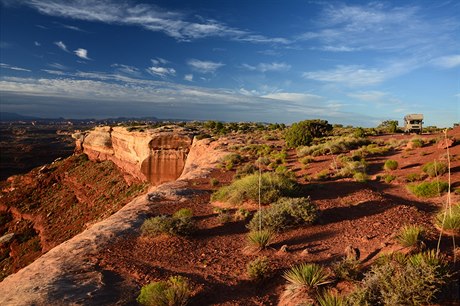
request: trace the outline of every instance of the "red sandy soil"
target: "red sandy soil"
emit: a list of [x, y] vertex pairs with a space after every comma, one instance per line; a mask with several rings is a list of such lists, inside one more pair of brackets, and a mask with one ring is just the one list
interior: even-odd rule
[[[189, 188], [195, 192], [179, 201], [157, 200], [151, 211], [152, 216], [156, 215], [171, 214], [183, 207], [192, 208], [200, 230], [189, 238], [164, 236], [153, 238], [143, 237], [137, 232], [119, 238], [117, 242], [106, 247], [97, 258], [101, 270], [105, 271], [105, 283], [113, 289], [113, 297], [118, 305], [134, 304], [141, 286], [153, 281], [163, 280], [172, 275], [187, 276], [193, 284], [194, 294], [190, 305], [276, 305], [285, 284], [281, 274], [292, 265], [303, 262], [312, 262], [327, 265], [341, 259], [347, 246], [359, 248], [364, 268], [381, 254], [401, 249], [392, 237], [404, 224], [417, 224], [425, 226], [428, 232], [428, 248], [435, 248], [438, 233], [433, 224], [433, 215], [446, 203], [446, 196], [428, 199], [417, 198], [407, 191], [405, 177], [411, 173], [421, 173], [421, 167], [424, 163], [438, 159], [446, 154], [446, 150], [437, 148], [436, 143], [417, 149], [407, 150], [403, 148], [394, 150], [384, 155], [365, 158], [370, 164], [369, 174], [372, 178], [368, 183], [360, 183], [348, 178], [306, 182], [303, 177], [306, 173], [312, 177], [321, 170], [330, 168], [332, 156], [315, 157], [314, 161], [303, 171], [294, 150], [289, 151], [287, 166], [295, 171], [298, 181], [302, 183], [302, 196], [310, 196], [313, 202], [317, 204], [322, 213], [320, 220], [316, 225], [297, 228], [278, 235], [269, 249], [257, 254], [249, 254], [245, 252], [247, 221], [236, 221], [220, 224], [210, 200], [210, 194], [221, 185], [230, 184], [234, 171], [215, 170], [211, 176], [221, 182], [218, 187], [210, 187], [210, 178], [189, 181]], [[250, 281], [246, 273], [246, 264], [259, 256], [267, 256], [272, 263], [273, 271], [271, 278], [260, 284]], [[460, 186], [460, 144], [450, 148], [451, 162], [451, 182], [454, 189]], [[383, 165], [386, 159], [393, 159], [399, 162], [399, 169], [390, 172], [398, 178], [389, 184], [375, 178], [384, 174]], [[444, 237], [442, 241], [443, 252], [452, 260], [452, 238]], [[337, 292], [346, 294], [353, 289], [353, 284], [341, 282], [335, 285]], [[385, 141], [390, 138], [409, 139], [415, 137], [410, 135], [385, 135], [374, 138]], [[455, 129], [449, 133], [460, 141], [460, 129]], [[440, 138], [441, 134], [420, 136], [425, 139]], [[459, 196], [452, 192], [452, 203], [459, 203]], [[282, 245], [287, 245], [287, 253], [279, 252]], [[448, 177], [446, 173], [440, 178], [447, 181]]]

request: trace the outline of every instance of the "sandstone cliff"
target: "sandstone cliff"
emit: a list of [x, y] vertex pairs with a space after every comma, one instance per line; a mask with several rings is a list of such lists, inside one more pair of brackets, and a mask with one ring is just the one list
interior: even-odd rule
[[139, 130], [131, 130], [125, 127], [106, 127], [97, 127], [86, 135], [79, 133], [74, 135], [76, 142], [77, 150], [81, 150], [88, 155], [89, 159], [99, 161], [108, 160], [112, 161], [125, 172], [140, 180], [147, 181], [154, 185], [175, 180], [180, 176], [184, 167], [193, 139], [193, 135], [186, 130], [176, 127], [172, 128], [164, 127], [155, 129]]
[[[154, 156], [162, 156], [163, 152], [156, 155], [154, 148], [163, 148], [164, 151], [182, 149], [189, 154], [187, 160], [183, 159], [184, 170], [182, 175], [175, 181], [152, 187], [149, 195], [142, 195], [126, 205], [119, 211], [105, 220], [95, 224], [83, 232], [52, 249], [28, 266], [4, 279], [0, 284], [0, 305], [96, 305], [95, 298], [103, 304], [116, 304], [116, 296], [113, 288], [106, 283], [106, 271], [101, 271], [93, 256], [103, 250], [119, 236], [138, 233], [141, 225], [145, 219], [151, 205], [159, 205], [160, 198], [172, 201], [180, 201], [181, 197], [190, 193], [187, 188], [187, 179], [205, 176], [226, 153], [219, 149], [219, 142], [214, 142], [208, 139], [191, 142], [190, 136], [166, 134], [172, 138], [165, 137], [161, 132], [147, 141], [135, 136], [142, 133], [137, 131], [131, 135], [124, 129], [98, 128], [83, 139], [83, 149], [95, 159], [111, 159], [126, 163], [125, 169], [136, 171], [148, 177], [146, 173], [141, 171], [143, 162]], [[171, 156], [186, 156], [177, 154]]]

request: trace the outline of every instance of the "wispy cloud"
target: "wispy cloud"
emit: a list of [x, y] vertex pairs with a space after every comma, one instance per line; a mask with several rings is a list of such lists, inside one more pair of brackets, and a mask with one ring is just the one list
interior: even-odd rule
[[160, 57], [156, 57], [156, 58], [151, 59], [152, 64], [155, 65], [161, 65], [159, 64], [165, 65], [171, 62], [169, 62], [169, 61], [165, 59]]
[[0, 68], [8, 69], [18, 71], [31, 72], [31, 70], [24, 68], [19, 67], [10, 65], [5, 63], [0, 63]]
[[460, 55], [451, 55], [447, 56], [443, 56], [438, 58], [435, 58], [432, 62], [434, 65], [443, 68], [448, 68], [446, 69], [454, 68], [460, 65]]
[[271, 71], [275, 72], [286, 71], [290, 70], [291, 67], [292, 66], [283, 62], [273, 62], [271, 63], [259, 63], [258, 65], [254, 66], [247, 64], [243, 64], [242, 67], [249, 70], [253, 71], [257, 71], [264, 72]]
[[115, 63], [110, 66], [116, 69], [114, 70], [117, 72], [126, 74], [134, 76], [140, 76], [141, 74], [138, 68], [137, 68], [133, 66]]
[[154, 5], [148, 4], [134, 4], [130, 2], [86, 0], [82, 2], [77, 0], [62, 1], [54, 0], [47, 1], [25, 0], [22, 3], [37, 10], [43, 14], [73, 19], [107, 23], [112, 24], [135, 25], [154, 32], [161, 32], [180, 41], [187, 41], [209, 37], [217, 37], [226, 38], [235, 41], [241, 41], [255, 43], [271, 43], [286, 44], [290, 42], [287, 38], [268, 37], [229, 26], [225, 24], [212, 19], [199, 18], [195, 16], [189, 16], [181, 12], [166, 10]]
[[187, 74], [184, 76], [184, 80], [191, 82], [193, 81], [193, 74]]
[[53, 43], [60, 48], [62, 50], [66, 52], [70, 52], [67, 48], [67, 47], [62, 41], [58, 41]]
[[89, 56], [88, 58], [88, 53], [86, 49], [81, 48], [77, 48], [79, 49], [74, 50], [74, 53], [79, 57], [86, 60], [90, 60]]
[[174, 68], [162, 67], [155, 67], [153, 66], [146, 69], [150, 74], [164, 78], [171, 76], [173, 76], [177, 73], [176, 72]]
[[196, 59], [190, 59], [187, 63], [192, 69], [198, 72], [203, 73], [215, 73], [217, 69], [218, 69], [224, 66], [225, 64], [219, 62], [205, 61], [200, 60]]
[[59, 63], [55, 63], [57, 62], [53, 63], [48, 63], [48, 66], [56, 69], [63, 70], [67, 70], [68, 68], [68, 67]]
[[41, 43], [37, 42], [39, 41], [34, 41], [34, 45], [37, 46], [41, 46]]
[[364, 5], [330, 4], [325, 5], [320, 17], [315, 21], [316, 30], [306, 32], [299, 36], [298, 40], [314, 40], [320, 43], [319, 49], [336, 52], [345, 52], [366, 50], [385, 51], [398, 51], [415, 53], [438, 49], [439, 45], [443, 45], [447, 48], [455, 48], [459, 46], [456, 36], [460, 27], [460, 21], [452, 15], [452, 18], [435, 18], [433, 14], [427, 15], [417, 6], [409, 5], [395, 6], [380, 2], [371, 2]]

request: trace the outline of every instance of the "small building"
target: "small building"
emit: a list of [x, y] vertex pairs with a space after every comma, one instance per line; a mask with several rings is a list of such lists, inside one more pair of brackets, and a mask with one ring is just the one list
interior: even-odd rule
[[407, 133], [418, 133], [418, 134], [422, 133], [422, 129], [423, 119], [424, 119], [423, 114], [409, 114], [404, 117], [404, 132]]

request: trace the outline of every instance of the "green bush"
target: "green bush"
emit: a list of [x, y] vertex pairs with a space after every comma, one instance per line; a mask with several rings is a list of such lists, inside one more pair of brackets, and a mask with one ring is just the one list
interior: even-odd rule
[[457, 232], [460, 231], [460, 204], [452, 205], [452, 206], [453, 207], [444, 209], [437, 214], [435, 218], [435, 222], [437, 227], [444, 230]]
[[251, 230], [257, 230], [261, 221], [262, 229], [267, 229], [274, 232], [280, 232], [288, 228], [289, 228], [304, 224], [311, 224], [315, 222], [318, 216], [318, 208], [307, 198], [301, 197], [303, 198], [280, 198], [277, 202], [272, 204], [268, 207], [257, 212], [247, 226]]
[[423, 182], [419, 184], [411, 184], [407, 185], [408, 190], [418, 197], [427, 198], [435, 197], [440, 196], [440, 195], [448, 190], [449, 184], [446, 182], [442, 181], [438, 182]]
[[408, 182], [412, 182], [419, 181], [423, 179], [423, 175], [416, 173], [412, 173], [407, 175], [406, 180]]
[[361, 287], [347, 298], [347, 305], [424, 305], [431, 304], [439, 291], [449, 278], [448, 270], [443, 259], [437, 258], [434, 251], [427, 252], [408, 256], [404, 255], [396, 256], [397, 260], [386, 260], [374, 265], [361, 283]]
[[416, 225], [407, 225], [402, 227], [396, 237], [396, 239], [402, 246], [406, 247], [410, 247], [419, 245], [422, 241], [423, 240], [425, 231], [424, 228]]
[[390, 159], [386, 161], [384, 165], [384, 170], [396, 170], [398, 167], [398, 162], [394, 160], [392, 160]]
[[[211, 201], [219, 201], [237, 205], [247, 201], [251, 201], [257, 203], [259, 198], [259, 174], [252, 174], [236, 180], [229, 185], [219, 188], [211, 197]], [[272, 203], [282, 196], [290, 195], [296, 189], [296, 183], [292, 180], [282, 175], [267, 172], [262, 174], [260, 179], [261, 183], [260, 189], [261, 197], [261, 202], [264, 204]]]
[[246, 164], [237, 170], [234, 178], [237, 179], [241, 178], [248, 175], [256, 173], [258, 170], [258, 166], [257, 168], [254, 164], [248, 163], [250, 164]]
[[444, 174], [448, 171], [448, 167], [446, 163], [434, 161], [435, 162], [430, 162], [423, 165], [422, 170], [424, 172], [429, 176], [432, 177], [440, 176]]
[[192, 234], [196, 231], [196, 225], [193, 219], [193, 214], [191, 210], [186, 208], [178, 210], [172, 217], [166, 216], [158, 216], [150, 218], [144, 221], [141, 227], [141, 231], [143, 235], [150, 236], [157, 236], [161, 234], [165, 234], [185, 236]]
[[139, 295], [137, 298], [137, 302], [143, 305], [152, 306], [185, 306], [188, 302], [192, 291], [187, 278], [179, 276], [172, 276], [166, 281], [153, 282], [142, 287]]
[[285, 139], [287, 147], [297, 147], [302, 146], [309, 145], [314, 138], [322, 137], [332, 130], [332, 125], [328, 124], [327, 120], [321, 120], [318, 119], [314, 120], [307, 120], [301, 121], [297, 123], [293, 123], [285, 132]]
[[355, 160], [344, 162], [343, 161], [342, 166], [340, 169], [338, 173], [339, 176], [344, 177], [348, 177], [353, 176], [358, 173], [362, 173], [365, 174], [367, 169], [367, 162], [363, 159], [356, 161]]
[[236, 220], [246, 220], [251, 216], [251, 212], [245, 209], [241, 208], [239, 208], [239, 209], [235, 211], [234, 218]]
[[358, 172], [354, 174], [353, 177], [355, 181], [363, 183], [367, 182], [369, 180], [369, 176], [366, 173]]
[[247, 247], [250, 249], [254, 250], [259, 251], [266, 248], [268, 246], [269, 246], [272, 240], [274, 235], [272, 231], [265, 229], [261, 230], [254, 230], [249, 232], [247, 236]]
[[222, 158], [222, 161], [226, 170], [231, 170], [235, 167], [234, 166], [239, 164], [242, 162], [242, 158], [239, 154], [233, 153], [227, 155]]
[[385, 182], [386, 183], [390, 183], [397, 178], [396, 177], [396, 176], [388, 174], [386, 175], [384, 175], [383, 178]]
[[270, 272], [271, 274], [270, 262], [267, 257], [263, 256], [265, 257], [259, 257], [255, 259], [248, 263], [246, 267], [247, 273], [250, 279], [256, 281], [261, 281], [269, 277]]
[[359, 260], [353, 259], [348, 259], [346, 258], [342, 260], [333, 265], [333, 270], [335, 275], [338, 279], [347, 280], [356, 280], [360, 274], [361, 265]]
[[311, 156], [319, 156], [329, 154], [336, 154], [349, 152], [350, 150], [355, 149], [363, 145], [366, 145], [371, 143], [370, 139], [363, 138], [359, 138], [347, 136], [342, 136], [340, 137], [334, 137], [327, 142], [311, 146], [298, 148], [297, 153], [298, 157]]

